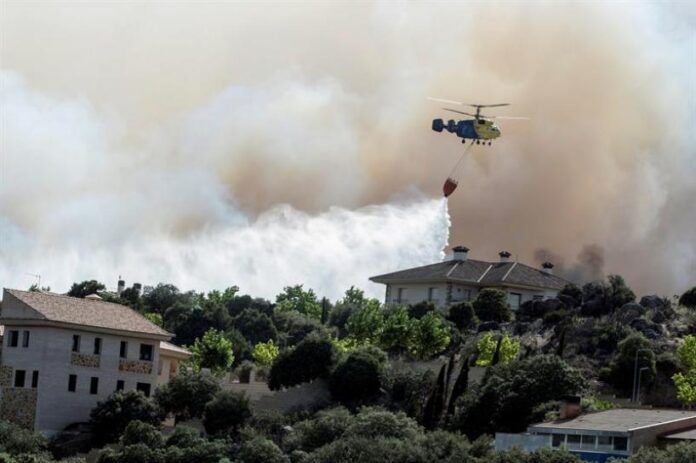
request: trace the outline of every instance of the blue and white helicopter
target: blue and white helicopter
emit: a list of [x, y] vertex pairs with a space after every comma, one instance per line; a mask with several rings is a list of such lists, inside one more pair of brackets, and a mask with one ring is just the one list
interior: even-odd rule
[[457, 101], [434, 98], [429, 98], [430, 100], [472, 107], [476, 109], [475, 114], [470, 113], [449, 108], [441, 108], [447, 111], [474, 117], [474, 119], [450, 120], [446, 123], [441, 119], [434, 119], [432, 122], [432, 129], [437, 132], [447, 131], [456, 134], [457, 137], [462, 138], [462, 143], [466, 143], [467, 140], [471, 140], [477, 144], [491, 145], [491, 141], [501, 136], [501, 132], [499, 126], [494, 123], [493, 119], [519, 119], [526, 120], [526, 117], [499, 116], [494, 116], [488, 117], [481, 114], [481, 108], [487, 108], [509, 106], [509, 103], [491, 104], [472, 104], [462, 103]]

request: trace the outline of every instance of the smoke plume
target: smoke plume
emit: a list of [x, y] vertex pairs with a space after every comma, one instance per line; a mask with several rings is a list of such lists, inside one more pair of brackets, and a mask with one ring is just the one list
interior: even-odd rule
[[464, 162], [458, 190], [450, 199], [451, 242], [470, 246], [474, 258], [491, 259], [502, 248], [529, 262], [538, 248], [553, 249], [559, 261], [572, 262], [587, 242], [603, 248], [603, 272], [622, 274], [638, 292], [680, 292], [696, 282], [694, 106], [694, 11], [683, 5], [507, 4], [428, 5], [415, 3], [303, 4], [270, 7], [252, 4], [128, 3], [104, 5], [6, 2], [0, 19], [2, 68], [2, 144], [0, 170], [0, 277], [4, 286], [25, 286], [26, 273], [39, 273], [58, 290], [83, 277], [140, 279], [147, 283], [165, 280], [201, 288], [231, 283], [266, 296], [293, 278], [335, 297], [347, 284], [365, 285], [367, 276], [401, 266], [423, 264], [439, 256], [447, 241], [447, 210], [435, 197], [462, 148], [452, 136], [429, 131], [430, 118], [447, 116], [427, 95], [483, 103], [511, 102], [511, 106], [489, 114], [528, 116], [530, 121], [499, 121], [504, 135], [490, 147], [475, 147]]

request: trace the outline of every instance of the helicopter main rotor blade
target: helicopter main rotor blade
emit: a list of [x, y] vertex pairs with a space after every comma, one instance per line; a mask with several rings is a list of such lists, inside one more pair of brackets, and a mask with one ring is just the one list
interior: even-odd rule
[[456, 113], [470, 116], [474, 117], [478, 117], [474, 114], [473, 114], [461, 111], [448, 108], [441, 108], [444, 109], [444, 110]]
[[466, 104], [473, 107], [481, 108], [492, 107], [499, 107], [508, 106], [511, 104], [507, 103], [503, 103], [501, 104], [488, 104], [484, 105], [480, 104]]
[[428, 97], [428, 99], [432, 101], [436, 101], [451, 104], [464, 105], [464, 103], [452, 100], [437, 98], [432, 97]]
[[486, 116], [489, 118], [494, 119], [498, 119], [517, 120], [530, 120], [530, 118], [528, 117], [505, 116], [504, 116]]

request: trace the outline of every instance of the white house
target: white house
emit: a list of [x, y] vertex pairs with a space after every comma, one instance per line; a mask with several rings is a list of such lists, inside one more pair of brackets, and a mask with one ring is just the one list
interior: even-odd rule
[[179, 362], [190, 355], [187, 351], [166, 342], [173, 336], [127, 306], [102, 301], [97, 297], [84, 299], [43, 292], [32, 292], [4, 289], [0, 322], [4, 327], [0, 363], [0, 418], [49, 435], [59, 432], [71, 423], [88, 421], [90, 410], [116, 390], [138, 390], [149, 396], [156, 387], [177, 373]]
[[505, 291], [508, 295], [508, 300], [512, 309], [516, 310], [523, 303], [529, 300], [555, 297], [569, 281], [552, 274], [553, 264], [545, 262], [540, 269], [510, 260], [511, 253], [504, 251], [499, 252], [500, 259], [497, 263], [471, 259], [468, 256], [469, 249], [463, 246], [456, 246], [451, 259], [436, 263], [372, 277], [371, 281], [386, 285], [385, 303], [415, 303], [428, 300], [440, 307], [474, 299], [482, 288], [497, 288]]

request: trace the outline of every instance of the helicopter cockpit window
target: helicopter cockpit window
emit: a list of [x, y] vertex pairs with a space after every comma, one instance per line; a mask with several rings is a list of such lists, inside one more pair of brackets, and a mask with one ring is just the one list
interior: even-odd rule
[[485, 121], [483, 120], [478, 120], [478, 124], [485, 124]]

